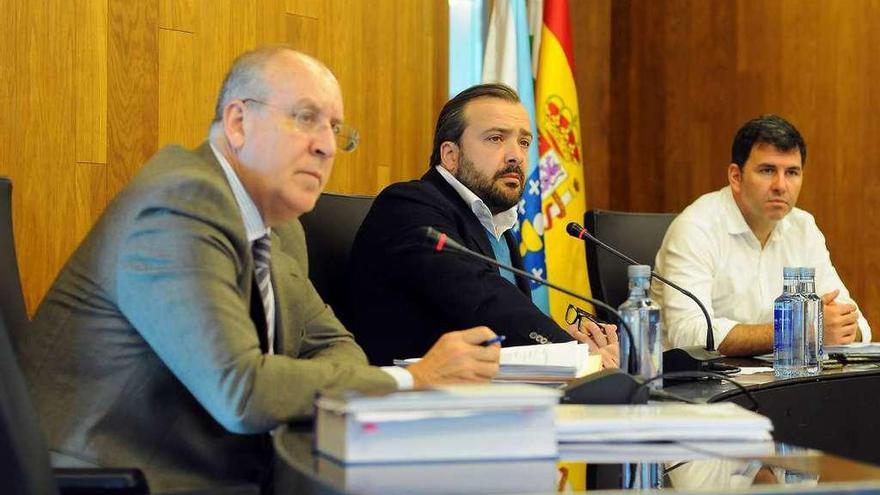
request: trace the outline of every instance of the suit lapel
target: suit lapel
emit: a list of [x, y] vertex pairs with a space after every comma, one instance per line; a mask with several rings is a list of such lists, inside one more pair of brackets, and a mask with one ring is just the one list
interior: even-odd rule
[[[246, 229], [242, 220], [240, 226], [240, 231], [236, 232], [237, 237], [247, 244], [247, 250], [250, 254], [249, 261], [250, 265], [245, 267], [248, 273], [249, 284], [245, 290], [248, 297], [249, 315], [255, 327], [262, 352], [268, 352], [268, 332], [264, 308], [255, 276], [255, 262], [253, 256], [252, 244], [247, 241]], [[222, 182], [234, 204], [237, 204], [230, 184], [208, 141], [204, 141], [195, 151], [205, 162], [209, 164], [216, 173], [218, 180]], [[278, 328], [280, 328], [278, 320], [278, 306], [279, 296], [276, 291], [275, 297], [276, 301], [276, 338], [278, 334]], [[236, 210], [236, 214], [241, 217], [240, 211]], [[276, 341], [276, 352], [279, 350]], [[273, 272], [273, 286], [275, 285]], [[272, 254], [277, 250], [273, 248]]]
[[[272, 287], [275, 299], [275, 338], [274, 349], [276, 354], [297, 355], [293, 350], [298, 350], [300, 338], [290, 338], [288, 329], [305, 327], [302, 322], [296, 320], [302, 316], [301, 294], [294, 294], [296, 285], [291, 281], [297, 277], [287, 267], [291, 266], [289, 257], [284, 254], [281, 248], [281, 240], [273, 230], [271, 237], [270, 267]], [[250, 253], [250, 266], [246, 267], [250, 281], [250, 315], [257, 331], [261, 349], [264, 353], [268, 348], [265, 312], [255, 277], [255, 263], [253, 257], [252, 247], [249, 242], [248, 249]], [[228, 190], [229, 195], [234, 198], [234, 194], [218, 161], [208, 141], [204, 141], [196, 150], [196, 153], [213, 166]], [[247, 237], [244, 225], [242, 220], [241, 231], [237, 233], [246, 242]]]
[[469, 206], [448, 182], [432, 167], [421, 179], [434, 185], [443, 196], [455, 207], [464, 228], [462, 234], [464, 238], [460, 240], [467, 246], [487, 256], [495, 257], [489, 242], [487, 232]]
[[271, 273], [276, 303], [276, 354], [283, 354], [289, 356], [297, 356], [302, 339], [302, 332], [305, 327], [303, 302], [306, 296], [300, 293], [304, 284], [298, 282], [304, 275], [297, 269], [298, 265], [281, 247], [281, 240], [274, 230], [271, 235], [272, 241]]
[[[517, 243], [515, 238], [510, 230], [509, 230], [502, 234], [509, 248], [511, 259], [511, 264], [516, 268], [524, 269], [522, 257], [519, 250], [519, 246]], [[526, 278], [519, 275], [515, 275], [516, 285], [522, 292], [531, 297], [529, 282]]]

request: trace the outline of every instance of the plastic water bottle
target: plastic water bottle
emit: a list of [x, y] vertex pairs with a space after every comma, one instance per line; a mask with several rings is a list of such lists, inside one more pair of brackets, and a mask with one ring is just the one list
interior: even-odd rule
[[[813, 486], [817, 484], [819, 479], [819, 474], [799, 470], [778, 468], [774, 470], [778, 481], [784, 484], [788, 484], [808, 486]], [[778, 442], [775, 448], [777, 456], [784, 457], [800, 457], [809, 455], [809, 449]]]
[[824, 325], [823, 304], [821, 298], [815, 291], [815, 268], [807, 267], [800, 267], [800, 283], [799, 292], [804, 299], [804, 320], [805, 368], [807, 374], [814, 375], [821, 372], [824, 355], [823, 341], [824, 337]]
[[[632, 331], [637, 355], [636, 363], [637, 369], [629, 369], [630, 373], [638, 375], [646, 379], [653, 378], [662, 372], [662, 357], [661, 336], [662, 328], [661, 307], [649, 298], [648, 291], [650, 287], [651, 267], [647, 265], [633, 265], [628, 267], [627, 272], [629, 279], [629, 298], [618, 308], [623, 320]], [[621, 349], [621, 363], [629, 363], [630, 341], [624, 329], [620, 329], [619, 334]], [[662, 380], [657, 380], [648, 385], [652, 389], [662, 389]]]
[[800, 272], [799, 268], [785, 267], [783, 271], [783, 292], [774, 302], [774, 372], [777, 377], [784, 378], [806, 375], [804, 336], [804, 304], [805, 300], [798, 292], [799, 276]]

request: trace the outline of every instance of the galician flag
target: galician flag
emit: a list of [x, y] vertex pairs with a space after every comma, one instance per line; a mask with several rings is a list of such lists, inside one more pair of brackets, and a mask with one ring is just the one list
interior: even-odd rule
[[[572, 38], [567, 0], [544, 0], [543, 28], [541, 33], [536, 90], [536, 115], [537, 119], [543, 219], [542, 232], [545, 246], [547, 275], [550, 281], [582, 294], [590, 295], [583, 244], [566, 235], [566, 224], [571, 221], [582, 223], [585, 210], [584, 174], [582, 162], [581, 131], [575, 82], [573, 76]], [[568, 303], [583, 304], [559, 292], [551, 291], [549, 295], [550, 314], [558, 323], [563, 321]]]
[[[530, 116], [533, 136], [537, 136], [529, 28], [525, 0], [495, 0], [489, 25], [483, 69], [482, 83], [500, 82], [516, 89]], [[541, 235], [542, 216], [541, 199], [541, 182], [538, 165], [538, 141], [534, 138], [529, 151], [529, 163], [525, 172], [526, 178], [523, 197], [518, 206], [519, 222], [513, 232], [519, 242], [525, 270], [541, 277], [547, 277], [544, 255], [544, 247]], [[530, 282], [533, 302], [545, 313], [549, 312], [547, 288]]]

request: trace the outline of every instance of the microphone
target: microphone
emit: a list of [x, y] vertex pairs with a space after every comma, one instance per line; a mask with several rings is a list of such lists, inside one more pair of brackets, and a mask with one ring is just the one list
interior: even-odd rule
[[[712, 363], [723, 358], [715, 349], [711, 319], [705, 307], [697, 297], [689, 291], [663, 277], [652, 270], [651, 273], [652, 277], [675, 289], [695, 302], [704, 315], [707, 324], [706, 343], [705, 347], [691, 346], [669, 349], [663, 353], [663, 371], [695, 371], [704, 370], [712, 367]], [[641, 264], [605, 243], [590, 233], [586, 229], [574, 222], [569, 222], [566, 228], [568, 234], [585, 242], [588, 239], [625, 262], [632, 265], [637, 265]]]
[[[648, 389], [642, 386], [642, 379], [623, 372], [618, 369], [606, 369], [572, 381], [565, 387], [562, 402], [574, 404], [645, 404], [648, 399]], [[432, 227], [422, 227], [426, 237], [438, 252], [447, 251], [480, 260], [559, 291], [582, 301], [601, 307], [615, 315], [629, 338], [630, 370], [636, 357], [633, 335], [630, 329], [623, 321], [616, 309], [601, 301], [583, 296], [520, 269], [499, 262], [495, 259], [476, 252], [464, 246]]]

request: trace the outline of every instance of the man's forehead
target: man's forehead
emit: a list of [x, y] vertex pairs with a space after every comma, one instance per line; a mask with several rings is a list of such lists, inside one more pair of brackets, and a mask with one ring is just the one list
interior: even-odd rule
[[513, 102], [497, 98], [485, 97], [473, 100], [465, 106], [464, 116], [468, 127], [474, 127], [478, 132], [488, 129], [497, 128], [512, 129], [529, 132], [531, 127], [527, 111], [520, 102]]
[[315, 106], [325, 111], [332, 111], [341, 117], [343, 106], [341, 90], [335, 76], [325, 67], [309, 58], [303, 58], [294, 52], [289, 55], [280, 57], [266, 68], [266, 80], [272, 92], [286, 104], [303, 104]]
[[759, 142], [754, 144], [751, 150], [748, 161], [758, 165], [773, 165], [787, 167], [802, 166], [802, 159], [800, 149], [796, 146], [788, 150], [782, 150], [770, 143]]

